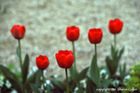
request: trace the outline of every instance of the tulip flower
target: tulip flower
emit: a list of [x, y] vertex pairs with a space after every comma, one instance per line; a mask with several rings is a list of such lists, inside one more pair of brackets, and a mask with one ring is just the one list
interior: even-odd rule
[[57, 53], [56, 52], [56, 56], [55, 54], [58, 65], [62, 68], [65, 68], [66, 80], [67, 84], [66, 82], [67, 86], [66, 85], [67, 88], [67, 93], [69, 93], [69, 89], [68, 78], [67, 68], [70, 68], [72, 65], [74, 61], [73, 51], [72, 53], [72, 51], [64, 50], [65, 51], [61, 50]]
[[49, 60], [47, 56], [45, 56], [41, 55], [37, 57], [36, 60], [36, 64], [38, 68], [42, 70], [46, 69], [49, 65]]
[[71, 27], [67, 27], [66, 31], [66, 35], [68, 40], [74, 42], [72, 41], [76, 41], [79, 37], [80, 32], [78, 27], [72, 26]]
[[24, 37], [25, 31], [25, 27], [20, 25], [14, 25], [11, 30], [11, 32], [14, 38], [17, 39], [22, 39]]
[[72, 65], [74, 61], [73, 51], [72, 53], [72, 51], [64, 50], [66, 51], [61, 50], [57, 53], [56, 54], [56, 58], [58, 65], [62, 68], [70, 68]]
[[88, 33], [88, 38], [90, 42], [90, 43], [95, 44], [97, 44], [101, 42], [103, 34], [102, 31], [102, 29], [98, 28], [100, 29], [92, 28], [94, 29], [90, 29]]
[[110, 20], [109, 23], [109, 29], [110, 33], [115, 34], [117, 34], [121, 32], [123, 26], [123, 22], [119, 19], [113, 19], [115, 20]]
[[110, 33], [114, 35], [114, 46], [116, 49], [116, 34], [120, 33], [122, 29], [123, 25], [123, 22], [119, 19], [113, 19], [115, 20], [110, 20], [109, 23], [109, 28], [108, 26]]

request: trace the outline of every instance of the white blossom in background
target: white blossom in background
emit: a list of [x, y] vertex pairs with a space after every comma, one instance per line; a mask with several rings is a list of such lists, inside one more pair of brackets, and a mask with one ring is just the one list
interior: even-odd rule
[[49, 85], [51, 88], [55, 88], [54, 87], [50, 80], [46, 80], [45, 84], [48, 84], [45, 86]]
[[36, 72], [38, 70], [37, 66], [33, 66], [32, 70], [34, 71], [32, 72]]
[[74, 93], [77, 93], [78, 89], [78, 88], [77, 86], [74, 90]]
[[123, 84], [126, 85], [127, 85], [126, 81], [130, 79], [131, 77], [132, 76], [128, 75], [124, 77]]
[[104, 69], [103, 68], [100, 72], [100, 77], [103, 78], [108, 79], [109, 75], [108, 75], [106, 70]]
[[4, 83], [3, 80], [0, 80], [0, 87], [3, 87]]
[[15, 90], [12, 90], [11, 93], [19, 93]]
[[54, 74], [56, 75], [53, 75], [54, 78], [58, 78], [58, 75]]
[[115, 87], [119, 85], [119, 80], [114, 80], [112, 83], [113, 86]]
[[86, 87], [86, 83], [87, 79], [84, 79], [80, 81], [80, 85], [81, 83], [85, 89]]
[[44, 87], [42, 83], [41, 88], [41, 90], [44, 90]]
[[50, 80], [46, 80], [46, 84], [49, 84], [47, 85], [51, 84], [51, 81]]
[[9, 88], [13, 85], [8, 81], [10, 80], [6, 80], [6, 84], [5, 84], [7, 88]]
[[4, 76], [1, 74], [0, 76], [0, 80], [4, 81], [2, 80], [4, 80]]

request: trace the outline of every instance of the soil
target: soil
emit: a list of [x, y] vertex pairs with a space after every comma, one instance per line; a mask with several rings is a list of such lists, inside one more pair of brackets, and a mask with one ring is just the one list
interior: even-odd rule
[[109, 20], [117, 18], [121, 19], [124, 23], [124, 25], [121, 33], [117, 35], [117, 48], [120, 49], [125, 46], [125, 51], [122, 57], [120, 64], [127, 63], [127, 69], [130, 69], [130, 66], [134, 65], [135, 63], [140, 61], [140, 38], [139, 40], [140, 32], [140, 0], [130, 0], [132, 1], [124, 0], [93, 0], [43, 0], [0, 0], [0, 63], [6, 66], [9, 64], [14, 64], [19, 69], [19, 63], [18, 59], [16, 55], [16, 49], [18, 45], [17, 40], [13, 38], [9, 30], [16, 24], [24, 25], [26, 28], [26, 33], [25, 37], [21, 40], [22, 48], [22, 59], [28, 53], [30, 57], [30, 70], [36, 65], [35, 61], [36, 57], [40, 55], [40, 54], [48, 56], [50, 63], [49, 67], [46, 70], [46, 76], [50, 76], [55, 74], [64, 76], [64, 70], [59, 67], [56, 61], [55, 54], [60, 50], [72, 50], [72, 43], [66, 39], [66, 27], [74, 25], [80, 27], [80, 35], [79, 39], [75, 42], [76, 52], [76, 56], [77, 68], [79, 72], [84, 68], [90, 65], [92, 57], [94, 53], [94, 45], [89, 43], [87, 34], [90, 28], [101, 28], [103, 31], [103, 38], [101, 43], [97, 45], [98, 49], [98, 66], [105, 66], [105, 57], [110, 54], [110, 45], [113, 44], [113, 35], [109, 33], [108, 24]]

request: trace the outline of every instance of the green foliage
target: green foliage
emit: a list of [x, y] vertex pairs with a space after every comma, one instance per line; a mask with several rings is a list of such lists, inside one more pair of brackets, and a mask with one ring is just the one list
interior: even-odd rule
[[90, 77], [87, 77], [87, 84], [86, 82], [87, 86], [86, 89], [86, 93], [96, 93], [96, 88], [97, 88], [96, 84], [92, 81]]
[[99, 74], [99, 69], [97, 65], [97, 63], [95, 59], [95, 54], [92, 59], [92, 60], [89, 71], [90, 75], [91, 76], [89, 76], [92, 81], [97, 85], [95, 86], [99, 86], [100, 77]]
[[[39, 91], [38, 86], [39, 88], [39, 83], [41, 75], [41, 70], [39, 70], [33, 74], [28, 78], [27, 79], [28, 74], [29, 64], [29, 56], [27, 55], [26, 54], [22, 70], [22, 79], [21, 81], [17, 75], [17, 73], [14, 73], [11, 71], [14, 66], [13, 64], [12, 66], [12, 64], [8, 66], [8, 68], [2, 65], [0, 65], [0, 70], [4, 75], [10, 82], [11, 83], [13, 88], [16, 90], [17, 90], [18, 93], [30, 93], [34, 91]], [[38, 93], [40, 92], [36, 92], [34, 93]]]
[[2, 65], [0, 65], [0, 69], [7, 79], [11, 82], [13, 87], [20, 93], [22, 93], [22, 85], [17, 76], [8, 69]]
[[120, 59], [124, 51], [124, 49], [123, 47], [120, 51], [118, 50], [113, 46], [111, 46], [111, 56], [107, 56], [105, 62], [106, 60], [106, 64], [110, 73], [111, 78], [114, 74], [115, 75], [116, 72], [119, 64]]
[[29, 66], [29, 56], [27, 55], [26, 54], [25, 58], [22, 70], [22, 74], [23, 82], [24, 84], [27, 78]]
[[135, 65], [131, 67], [131, 69], [130, 73], [131, 77], [126, 81], [126, 87], [132, 89], [134, 87], [136, 90], [137, 88], [139, 93], [140, 91], [140, 62]]
[[120, 69], [119, 69], [121, 80], [123, 80], [126, 75], [126, 63], [123, 64], [123, 69], [120, 64]]

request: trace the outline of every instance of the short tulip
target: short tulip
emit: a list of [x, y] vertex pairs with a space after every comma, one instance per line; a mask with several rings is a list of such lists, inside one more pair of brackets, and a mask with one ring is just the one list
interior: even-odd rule
[[45, 56], [41, 55], [37, 57], [36, 60], [36, 64], [38, 68], [42, 70], [46, 69], [49, 65], [49, 60], [47, 56]]
[[80, 32], [78, 27], [72, 26], [71, 27], [67, 27], [66, 31], [66, 35], [68, 40], [74, 42], [72, 41], [76, 41], [79, 37]]
[[109, 23], [109, 29], [110, 33], [115, 34], [117, 34], [121, 32], [123, 26], [123, 22], [122, 21], [118, 19], [113, 19], [115, 20], [110, 20]]
[[11, 30], [11, 32], [14, 38], [17, 39], [22, 39], [24, 37], [25, 31], [25, 27], [20, 25], [14, 25]]
[[60, 50], [57, 54], [56, 52], [56, 56], [55, 54], [57, 62], [60, 67], [63, 68], [70, 68], [74, 62], [74, 58], [73, 53], [72, 51], [64, 50], [66, 51]]
[[102, 31], [102, 29], [98, 28], [100, 29], [92, 28], [94, 29], [90, 29], [88, 33], [88, 38], [90, 42], [90, 43], [95, 44], [97, 44], [101, 42], [103, 34]]

